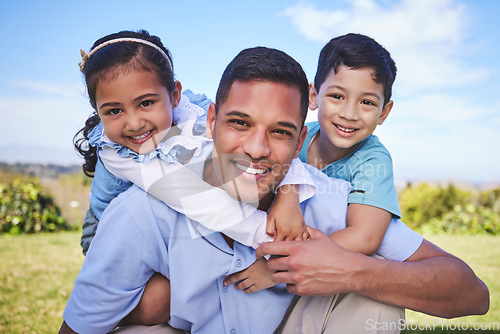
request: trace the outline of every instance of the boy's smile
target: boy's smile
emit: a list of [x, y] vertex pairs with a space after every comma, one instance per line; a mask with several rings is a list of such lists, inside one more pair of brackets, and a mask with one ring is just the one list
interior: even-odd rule
[[318, 109], [318, 121], [320, 125], [320, 131], [313, 143], [320, 155], [322, 161], [327, 164], [345, 157], [354, 151], [359, 143], [371, 135], [377, 126], [383, 123], [392, 108], [393, 102], [389, 101], [384, 107], [384, 96], [383, 85], [374, 81], [373, 69], [368, 68], [353, 69], [340, 64], [336, 74], [333, 69], [321, 86], [318, 93], [311, 84], [310, 93], [310, 109]]

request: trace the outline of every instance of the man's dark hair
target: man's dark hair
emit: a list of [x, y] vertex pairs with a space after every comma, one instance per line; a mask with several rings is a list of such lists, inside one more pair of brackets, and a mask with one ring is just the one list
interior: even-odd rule
[[263, 47], [255, 47], [241, 51], [231, 62], [226, 68], [220, 81], [216, 96], [216, 113], [218, 110], [218, 106], [222, 105], [228, 98], [230, 89], [234, 81], [267, 81], [277, 83], [281, 83], [298, 89], [301, 95], [301, 100], [300, 111], [303, 124], [307, 114], [309, 97], [307, 77], [300, 64], [284, 52], [279, 50]]

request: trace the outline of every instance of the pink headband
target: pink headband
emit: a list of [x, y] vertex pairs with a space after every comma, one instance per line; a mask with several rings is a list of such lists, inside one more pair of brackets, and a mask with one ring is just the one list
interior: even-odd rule
[[142, 39], [136, 38], [118, 38], [114, 39], [104, 42], [97, 46], [88, 53], [82, 49], [80, 51], [82, 57], [82, 61], [79, 64], [80, 69], [82, 72], [86, 61], [97, 51], [102, 48], [108, 45], [120, 42], [134, 42], [144, 44], [152, 47], [161, 53], [166, 59], [169, 65], [170, 69], [172, 69], [172, 65], [170, 60], [166, 53], [158, 46], [151, 42]]

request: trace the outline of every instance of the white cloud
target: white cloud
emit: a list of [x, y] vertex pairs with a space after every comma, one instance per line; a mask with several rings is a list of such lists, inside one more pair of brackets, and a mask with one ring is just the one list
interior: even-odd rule
[[287, 9], [284, 13], [300, 33], [310, 40], [325, 43], [332, 38], [350, 32], [362, 33], [374, 38], [388, 49], [399, 67], [394, 89], [395, 106], [387, 122], [376, 131], [393, 156], [396, 176], [400, 178], [484, 180], [499, 179], [500, 156], [492, 152], [498, 151], [497, 144], [500, 140], [500, 103], [486, 94], [492, 85], [486, 80], [493, 76], [492, 71], [477, 67], [477, 63], [467, 63], [468, 58], [480, 53], [478, 39], [474, 40], [475, 46], [467, 44], [472, 39], [467, 34], [471, 30], [469, 25], [474, 18], [464, 3], [453, 0], [406, 0], [396, 1], [354, 0], [349, 7], [331, 10], [321, 9], [307, 2], [302, 2]]
[[460, 57], [463, 52], [469, 19], [466, 6], [454, 0], [405, 0], [387, 5], [373, 0], [354, 0], [351, 8], [334, 10], [321, 10], [308, 3], [301, 3], [286, 9], [283, 14], [289, 17], [296, 29], [308, 39], [325, 43], [333, 37], [352, 32], [363, 33], [375, 39], [389, 50], [399, 68], [397, 81], [403, 94], [410, 94], [424, 88], [451, 87], [467, 83], [476, 82], [488, 75], [486, 70], [466, 67]]
[[473, 101], [458, 100], [451, 96], [429, 96], [421, 100], [409, 101], [395, 105], [395, 109], [383, 126], [377, 128], [376, 133], [392, 154], [397, 177], [403, 179], [408, 177], [425, 179], [430, 178], [446, 180], [459, 179], [470, 181], [488, 181], [497, 180], [500, 176], [500, 155], [493, 153], [498, 151], [497, 145], [500, 140], [500, 134], [497, 129], [500, 125], [500, 108], [496, 107], [490, 108], [475, 105]]

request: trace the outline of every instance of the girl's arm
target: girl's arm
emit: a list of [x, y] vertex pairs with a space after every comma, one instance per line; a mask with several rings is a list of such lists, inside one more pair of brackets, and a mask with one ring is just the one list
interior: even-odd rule
[[392, 217], [391, 213], [385, 210], [372, 206], [362, 204], [352, 203], [348, 206], [346, 227], [329, 235], [332, 239], [345, 249], [367, 255], [375, 253], [379, 248], [383, 240]]
[[[119, 156], [113, 148], [104, 147], [101, 151], [100, 157], [107, 169], [119, 178], [131, 181], [175, 210], [181, 212], [191, 219], [202, 224], [206, 228], [224, 233], [229, 237], [247, 246], [256, 248], [260, 243], [273, 240], [265, 233], [267, 214], [250, 205], [241, 203], [234, 199], [222, 189], [211, 186], [186, 167], [178, 163], [166, 163], [158, 158], [154, 158], [148, 163], [139, 163], [131, 158]], [[197, 230], [201, 233], [198, 237], [203, 236], [203, 231]]]

